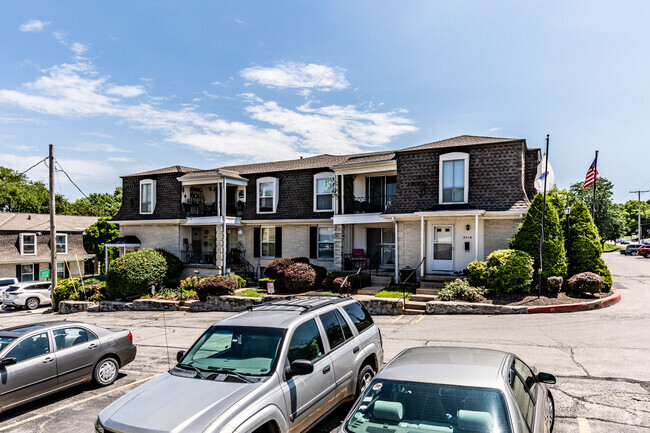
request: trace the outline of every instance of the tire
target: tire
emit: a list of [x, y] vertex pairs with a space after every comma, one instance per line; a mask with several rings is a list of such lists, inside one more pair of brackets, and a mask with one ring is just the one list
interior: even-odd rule
[[34, 310], [39, 307], [40, 303], [40, 302], [38, 298], [32, 297], [33, 298], [28, 298], [25, 302], [25, 307], [30, 310]]
[[119, 367], [118, 363], [116, 359], [111, 357], [107, 357], [100, 360], [96, 365], [93, 372], [93, 379], [98, 385], [103, 386], [107, 386], [113, 383], [116, 379], [118, 375], [119, 371]]
[[355, 397], [356, 398], [363, 394], [375, 375], [374, 369], [369, 365], [364, 365], [359, 372], [357, 379], [357, 383]]
[[555, 418], [554, 409], [554, 400], [549, 390], [548, 397], [546, 401], [545, 414], [545, 427], [547, 427], [546, 431], [552, 433], [554, 425], [554, 416]]

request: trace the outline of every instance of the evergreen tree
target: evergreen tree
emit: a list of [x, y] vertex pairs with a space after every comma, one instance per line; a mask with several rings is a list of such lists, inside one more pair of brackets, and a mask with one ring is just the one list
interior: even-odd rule
[[[551, 201], [547, 200], [544, 221], [544, 243], [542, 251], [543, 259], [543, 265], [542, 276], [544, 280], [550, 276], [559, 276], [566, 277], [568, 266], [563, 234], [556, 206]], [[543, 194], [536, 194], [524, 219], [517, 232], [510, 243], [510, 248], [526, 252], [533, 257], [535, 273], [533, 282], [538, 281], [539, 259], [539, 252], [541, 233], [541, 218], [543, 202]]]
[[602, 249], [597, 227], [594, 223], [590, 213], [586, 206], [581, 202], [576, 202], [572, 208], [569, 218], [570, 233], [568, 254], [569, 262], [569, 275], [573, 275], [584, 272], [593, 272], [603, 277], [607, 288], [611, 287], [612, 283], [611, 275], [606, 265], [601, 257]]

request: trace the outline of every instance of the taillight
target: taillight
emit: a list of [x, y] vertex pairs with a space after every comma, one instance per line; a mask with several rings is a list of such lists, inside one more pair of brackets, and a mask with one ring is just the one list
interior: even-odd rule
[[127, 336], [128, 339], [132, 341], [133, 341], [133, 338], [132, 333], [129, 332]]
[[20, 295], [24, 293], [20, 292], [10, 292], [10, 294], [15, 295]]

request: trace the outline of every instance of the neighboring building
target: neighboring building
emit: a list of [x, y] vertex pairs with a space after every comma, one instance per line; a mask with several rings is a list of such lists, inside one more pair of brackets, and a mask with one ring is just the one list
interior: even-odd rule
[[197, 269], [204, 274], [235, 267], [243, 260], [258, 277], [276, 256], [304, 256], [331, 270], [354, 267], [371, 260], [397, 276], [400, 268], [416, 268], [422, 263], [419, 273], [459, 273], [473, 260], [482, 259], [496, 249], [505, 248], [520, 223], [534, 193], [533, 184], [537, 165], [541, 157], [539, 149], [528, 149], [525, 140], [468, 136], [462, 136], [399, 150], [340, 156], [325, 155], [286, 161], [232, 166], [209, 170], [177, 166], [123, 176], [123, 205], [112, 221], [119, 224], [125, 251], [140, 248], [164, 248], [180, 257], [192, 270]]
[[[51, 253], [50, 218], [48, 214], [0, 212], [0, 277], [15, 277], [20, 281], [39, 281], [39, 271], [46, 269], [51, 269]], [[83, 233], [87, 227], [97, 222], [98, 217], [82, 216], [56, 215], [56, 226], [57, 272], [58, 278], [65, 278], [71, 275], [76, 277], [84, 274], [84, 261], [95, 257], [86, 252], [83, 245]]]

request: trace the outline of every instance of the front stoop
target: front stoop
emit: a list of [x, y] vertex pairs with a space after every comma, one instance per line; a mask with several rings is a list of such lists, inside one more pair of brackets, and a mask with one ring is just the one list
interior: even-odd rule
[[457, 279], [463, 277], [458, 275], [444, 274], [427, 274], [423, 277], [421, 277], [420, 283], [420, 287], [416, 293], [421, 294], [432, 295], [443, 289], [446, 282], [453, 281]]
[[426, 314], [426, 308], [427, 302], [424, 302], [408, 300], [404, 306], [404, 314], [409, 315], [413, 315]]
[[360, 289], [358, 290], [358, 294], [367, 295], [373, 295], [373, 296], [377, 293], [382, 290], [384, 290], [385, 286], [377, 285], [371, 285], [373, 286], [368, 286]]

